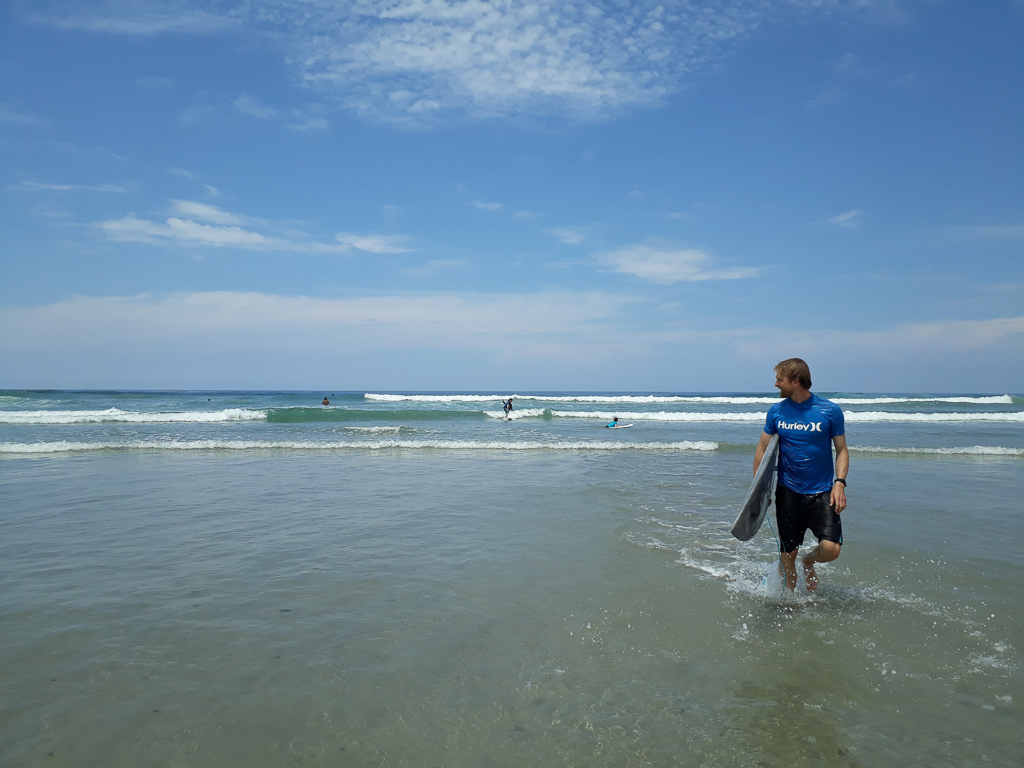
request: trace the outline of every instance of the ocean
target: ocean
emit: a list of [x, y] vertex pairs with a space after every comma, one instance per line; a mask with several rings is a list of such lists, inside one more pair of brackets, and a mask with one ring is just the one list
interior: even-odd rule
[[[773, 530], [766, 524], [751, 542], [739, 543], [728, 532], [751, 480], [753, 451], [773, 394], [262, 392], [89, 392], [0, 390], [0, 766], [736, 766], [1024, 766], [1024, 516], [1024, 397], [1011, 395], [817, 393], [843, 405], [851, 456], [842, 557], [819, 568], [821, 588], [782, 595]], [[512, 421], [504, 421], [500, 402], [516, 394]], [[603, 428], [615, 416], [630, 429]]]

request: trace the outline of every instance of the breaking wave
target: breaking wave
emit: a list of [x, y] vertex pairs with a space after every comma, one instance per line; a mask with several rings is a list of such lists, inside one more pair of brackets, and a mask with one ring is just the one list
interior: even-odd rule
[[11, 424], [29, 424], [42, 425], [102, 423], [107, 422], [136, 423], [208, 423], [264, 420], [267, 416], [267, 411], [234, 408], [215, 411], [155, 412], [123, 411], [116, 407], [103, 410], [72, 410], [0, 411], [0, 423]]
[[402, 449], [408, 450], [549, 451], [716, 451], [719, 444], [715, 442], [699, 441], [634, 443], [611, 441], [500, 441], [388, 440], [344, 441], [255, 441], [233, 440], [181, 440], [143, 441], [109, 441], [81, 442], [59, 441], [40, 443], [0, 443], [0, 454], [47, 454], [98, 451], [184, 451], [309, 450], [317, 451]]
[[[558, 402], [643, 404], [680, 403], [731, 405], [773, 404], [781, 399], [777, 396], [743, 396], [739, 395], [711, 396], [655, 395], [532, 395], [511, 395], [516, 400]], [[987, 405], [1013, 404], [1013, 397], [1007, 394], [996, 396], [918, 396], [828, 397], [834, 403], [856, 405], [922, 403], [971, 404]], [[385, 394], [365, 393], [364, 398], [370, 401], [397, 402], [458, 402], [477, 403], [507, 400], [510, 395], [438, 394]]]
[[[722, 413], [700, 412], [676, 412], [668, 411], [652, 412], [630, 411], [566, 411], [554, 410], [551, 414], [556, 417], [607, 420], [617, 416], [622, 420], [639, 421], [692, 422], [762, 422], [765, 418], [765, 412]], [[876, 411], [848, 411], [843, 414], [847, 422], [1024, 422], [1024, 412], [982, 413], [907, 413]]]

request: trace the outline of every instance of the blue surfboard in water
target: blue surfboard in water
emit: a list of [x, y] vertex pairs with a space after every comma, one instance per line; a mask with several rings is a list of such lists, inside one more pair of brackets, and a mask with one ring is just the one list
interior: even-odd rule
[[761, 526], [772, 499], [775, 482], [779, 448], [779, 438], [777, 434], [772, 436], [756, 472], [743, 506], [732, 527], [731, 534], [741, 541], [747, 541], [755, 535]]

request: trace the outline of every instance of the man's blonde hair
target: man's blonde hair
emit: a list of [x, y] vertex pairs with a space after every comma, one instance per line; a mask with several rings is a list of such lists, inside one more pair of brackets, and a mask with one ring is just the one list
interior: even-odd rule
[[812, 382], [809, 367], [803, 359], [797, 358], [791, 358], [780, 362], [775, 366], [774, 370], [779, 377], [790, 380], [797, 380], [804, 389], [811, 390]]

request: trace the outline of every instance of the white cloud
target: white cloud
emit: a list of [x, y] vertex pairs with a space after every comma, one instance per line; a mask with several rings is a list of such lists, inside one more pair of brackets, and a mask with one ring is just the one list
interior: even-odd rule
[[8, 332], [0, 336], [0, 349], [58, 349], [112, 347], [143, 342], [151, 344], [197, 336], [215, 347], [226, 335], [244, 338], [246, 346], [265, 348], [282, 339], [292, 345], [305, 338], [318, 345], [325, 335], [344, 334], [348, 351], [358, 348], [417, 348], [428, 346], [494, 349], [496, 338], [507, 339], [525, 335], [552, 338], [560, 335], [600, 330], [596, 325], [616, 315], [631, 300], [601, 293], [473, 294], [398, 295], [336, 299], [235, 292], [207, 292], [154, 296], [146, 294], [132, 297], [74, 297], [49, 305], [27, 308], [0, 308], [0, 318]]
[[329, 121], [324, 118], [318, 117], [307, 117], [304, 121], [296, 123], [290, 123], [286, 126], [293, 130], [304, 132], [324, 130], [330, 126]]
[[184, 169], [176, 168], [169, 168], [168, 172], [172, 174], [193, 180], [201, 179], [199, 175]]
[[126, 183], [116, 185], [112, 184], [86, 185], [66, 184], [32, 182], [24, 181], [10, 189], [25, 191], [86, 191], [112, 193], [125, 193], [130, 191], [134, 188], [134, 184]]
[[[677, 88], [687, 72], [705, 64], [724, 42], [756, 26], [760, 3], [750, 3], [744, 8], [721, 8], [717, 3], [698, 8], [641, 2], [613, 7], [542, 0], [530, 3], [475, 0], [445, 3], [426, 0], [367, 0], [354, 6], [303, 6], [300, 10], [285, 2], [264, 2], [281, 24], [294, 23], [301, 12], [305, 34], [293, 39], [307, 80], [330, 89], [359, 112], [382, 119], [401, 120], [419, 112], [459, 111], [483, 118], [546, 110], [589, 119], [632, 105], [653, 103]], [[380, 88], [383, 83], [395, 83], [398, 87]]]
[[178, 216], [187, 217], [214, 224], [239, 226], [248, 224], [253, 221], [247, 217], [231, 213], [215, 206], [195, 201], [179, 200], [170, 200], [172, 209]]
[[758, 270], [753, 268], [734, 268], [722, 270], [709, 269], [711, 257], [704, 252], [696, 249], [664, 249], [646, 245], [634, 245], [603, 254], [598, 258], [598, 263], [610, 267], [613, 271], [631, 274], [653, 283], [667, 285], [681, 282], [748, 278], [758, 275]]
[[377, 253], [406, 253], [414, 250], [401, 246], [406, 238], [402, 236], [376, 234], [360, 235], [353, 233], [339, 233], [335, 236], [338, 242], [346, 244], [366, 252]]
[[859, 225], [862, 211], [858, 210], [852, 210], [845, 213], [837, 215], [827, 219], [826, 222], [841, 227], [854, 227]]
[[554, 228], [545, 230], [546, 233], [554, 236], [562, 243], [574, 245], [582, 243], [586, 236], [586, 230], [582, 228]]
[[256, 98], [247, 94], [241, 94], [233, 101], [233, 105], [236, 110], [246, 115], [260, 119], [265, 119], [277, 117], [280, 113], [272, 107], [263, 104]]
[[619, 3], [554, 0], [289, 0], [253, 0], [216, 6], [197, 0], [178, 0], [172, 5], [151, 0], [106, 0], [97, 12], [81, 12], [67, 0], [54, 0], [33, 19], [69, 28], [114, 34], [211, 33], [234, 29], [275, 38], [288, 49], [288, 60], [306, 83], [316, 86], [348, 108], [371, 119], [412, 124], [436, 123], [453, 117], [500, 118], [554, 114], [576, 120], [600, 119], [633, 107], [652, 105], [682, 88], [687, 77], [710, 66], [727, 53], [731, 42], [752, 33], [764, 20], [791, 15], [876, 7], [870, 0], [844, 0], [827, 4], [757, 0], [710, 0], [666, 3], [654, 0]]
[[503, 206], [503, 204], [499, 202], [489, 202], [475, 201], [471, 204], [479, 209], [489, 211], [495, 211], [500, 210]]
[[[129, 214], [120, 219], [106, 220], [94, 224], [111, 242], [135, 242], [151, 244], [174, 244], [199, 247], [207, 246], [260, 251], [283, 251], [313, 253], [337, 253], [349, 250], [349, 245], [313, 242], [269, 236], [232, 224], [208, 224], [177, 217], [169, 217], [162, 223], [144, 219]], [[236, 216], [213, 206], [187, 201], [172, 201], [174, 206], [198, 218], [222, 222], [251, 221], [245, 217]]]
[[145, 36], [164, 33], [205, 34], [224, 31], [238, 25], [239, 21], [229, 16], [201, 10], [183, 10], [177, 13], [154, 9], [139, 1], [134, 8], [128, 5], [119, 12], [108, 15], [54, 15], [48, 16], [40, 14], [31, 17], [31, 21], [47, 23], [62, 28], [113, 34]]
[[419, 99], [406, 110], [410, 114], [420, 114], [432, 112], [439, 110], [441, 106], [440, 102], [432, 99]]
[[538, 212], [533, 212], [526, 210], [518, 210], [514, 213], [516, 218], [527, 219], [532, 219], [539, 218], [543, 216], [543, 214]]
[[932, 349], [965, 350], [986, 348], [1006, 343], [1011, 337], [1024, 335], [1024, 316], [978, 320], [948, 320], [902, 324], [893, 328], [876, 331], [835, 331], [830, 333], [830, 338], [841, 344], [854, 344], [874, 350], [897, 350]]
[[875, 359], [896, 355], [909, 357], [937, 353], [944, 357], [953, 352], [967, 352], [1000, 349], [1016, 358], [1024, 346], [1024, 316], [976, 320], [944, 320], [903, 323], [875, 330], [838, 330], [826, 328], [810, 331], [805, 329], [768, 327], [730, 330], [722, 332], [722, 342], [732, 340], [740, 351], [751, 356], [761, 356], [766, 349], [781, 349], [800, 350], [806, 354], [825, 355], [841, 350], [860, 359]]

